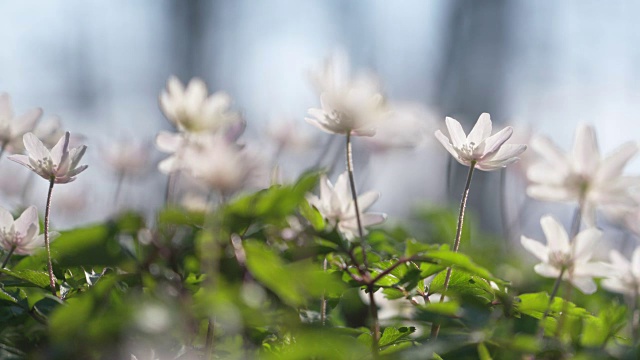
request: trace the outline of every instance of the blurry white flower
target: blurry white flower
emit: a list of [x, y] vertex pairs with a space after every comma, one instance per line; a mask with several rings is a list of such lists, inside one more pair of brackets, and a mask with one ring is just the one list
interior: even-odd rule
[[229, 95], [223, 92], [217, 92], [209, 96], [207, 88], [204, 82], [198, 78], [191, 79], [186, 89], [177, 77], [171, 76], [167, 83], [167, 88], [161, 94], [159, 100], [161, 109], [167, 118], [182, 132], [216, 132], [230, 127], [237, 123], [242, 121], [238, 113], [230, 111], [231, 99]]
[[[15, 221], [10, 212], [0, 207], [0, 244], [5, 251], [10, 251], [14, 248], [14, 254], [23, 255], [27, 255], [31, 254], [36, 250], [44, 246], [44, 235], [39, 235], [39, 223], [37, 210], [35, 206], [29, 206]], [[58, 233], [50, 232], [52, 239], [58, 236]]]
[[607, 278], [603, 280], [601, 284], [604, 288], [613, 292], [629, 295], [640, 295], [640, 247], [637, 247], [633, 252], [631, 262], [628, 260], [616, 250], [611, 250], [609, 254], [611, 263], [607, 264], [610, 272]]
[[548, 139], [544, 137], [534, 137], [531, 143], [533, 150], [540, 155], [541, 161], [528, 168], [527, 175], [531, 183], [527, 189], [527, 194], [532, 198], [544, 201], [575, 201], [581, 204], [582, 210], [582, 216], [586, 223], [591, 226], [595, 224], [595, 208], [599, 207], [606, 211], [616, 212], [633, 208], [637, 203], [629, 193], [630, 186], [640, 185], [639, 177], [621, 176], [624, 168], [630, 159], [634, 157], [638, 151], [638, 145], [634, 142], [627, 142], [607, 157], [601, 158], [597, 143], [595, 132], [592, 126], [580, 125], [576, 132], [572, 153], [565, 153]]
[[6, 93], [0, 93], [0, 145], [3, 149], [16, 139], [20, 139], [25, 133], [32, 131], [37, 121], [42, 116], [42, 109], [38, 108], [31, 109], [24, 114], [19, 116], [15, 116], [12, 105], [10, 95]]
[[202, 196], [192, 193], [187, 193], [182, 197], [181, 204], [186, 210], [196, 212], [208, 212], [212, 210], [211, 203], [207, 201], [206, 197]]
[[190, 143], [184, 149], [182, 155], [182, 163], [177, 166], [204, 184], [210, 190], [225, 196], [230, 195], [237, 191], [250, 186], [261, 186], [260, 181], [263, 176], [263, 163], [257, 155], [238, 145], [230, 142], [220, 136], [212, 136], [202, 139], [197, 143]]
[[[324, 174], [320, 181], [320, 197], [312, 194], [307, 195], [309, 203], [317, 209], [329, 223], [332, 227], [338, 225], [338, 229], [350, 240], [354, 239], [358, 233], [358, 226], [356, 217], [355, 208], [348, 182], [347, 172], [343, 172], [337, 179], [334, 187]], [[378, 193], [371, 191], [359, 196], [358, 201], [360, 216], [364, 234], [366, 234], [366, 227], [382, 223], [386, 219], [386, 214], [372, 213], [364, 213], [379, 197]]]
[[507, 127], [491, 136], [492, 128], [492, 124], [489, 113], [483, 113], [481, 115], [468, 136], [467, 136], [459, 122], [452, 118], [446, 117], [446, 123], [450, 138], [446, 137], [439, 129], [435, 133], [436, 137], [450, 154], [461, 164], [469, 166], [475, 161], [475, 168], [485, 171], [497, 170], [517, 161], [519, 155], [526, 150], [526, 145], [518, 144], [504, 144], [511, 136], [513, 131], [511, 127]]
[[149, 169], [150, 150], [149, 145], [141, 142], [133, 141], [112, 141], [107, 146], [100, 149], [103, 160], [112, 171], [120, 176], [137, 176], [144, 175]]
[[32, 133], [28, 133], [24, 135], [23, 139], [28, 155], [21, 155], [17, 154], [9, 156], [9, 159], [21, 164], [30, 169], [45, 179], [60, 184], [74, 181], [76, 176], [87, 168], [87, 165], [78, 165], [86, 150], [86, 146], [82, 145], [75, 148], [69, 149], [70, 132], [66, 132], [65, 134], [51, 150], [47, 149], [39, 139]]
[[413, 148], [425, 142], [437, 127], [435, 120], [435, 115], [431, 113], [428, 109], [419, 103], [405, 102], [399, 103], [391, 103], [389, 117], [387, 121], [380, 122], [377, 128], [376, 136], [364, 139], [374, 151], [386, 151], [395, 148]]
[[[310, 117], [306, 121], [326, 132], [334, 134], [349, 134], [359, 136], [374, 136], [377, 123], [388, 117], [388, 111], [379, 84], [373, 76], [362, 74], [351, 78], [347, 70], [341, 71], [337, 70], [332, 62], [328, 62], [324, 71], [312, 75], [312, 81], [320, 94], [321, 109], [313, 108], [308, 110]], [[342, 59], [348, 63], [346, 58]]]
[[608, 272], [604, 264], [590, 262], [595, 243], [602, 237], [602, 232], [594, 228], [589, 228], [579, 232], [571, 242], [563, 226], [552, 217], [547, 215], [541, 218], [540, 222], [547, 241], [547, 247], [535, 240], [522, 236], [521, 241], [523, 247], [542, 261], [534, 267], [535, 272], [544, 277], [557, 278], [564, 268], [563, 279], [567, 280], [585, 294], [593, 294], [597, 288], [593, 278], [605, 276]]
[[302, 151], [307, 149], [313, 145], [313, 139], [306, 131], [302, 130], [298, 124], [298, 122], [288, 119], [286, 120], [272, 121], [267, 125], [266, 134], [275, 144], [278, 150], [283, 150]]

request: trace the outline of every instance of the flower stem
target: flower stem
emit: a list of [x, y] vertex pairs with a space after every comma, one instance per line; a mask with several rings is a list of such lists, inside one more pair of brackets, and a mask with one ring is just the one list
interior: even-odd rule
[[6, 141], [4, 142], [3, 142], [0, 148], [0, 159], [4, 153], [6, 149], [6, 147], [8, 144], [8, 142]]
[[0, 268], [4, 269], [6, 266], [9, 260], [16, 248], [16, 246], [12, 246], [5, 259], [2, 264]]
[[118, 175], [116, 187], [114, 197], [114, 207], [117, 208], [119, 198], [121, 193], [123, 182], [124, 182], [125, 174], [124, 172], [120, 172]]
[[[459, 213], [453, 251], [458, 252], [460, 244], [467, 201], [474, 169], [475, 169], [476, 161], [471, 161], [467, 178], [460, 205]], [[444, 301], [445, 294], [448, 289], [449, 284], [452, 272], [452, 268], [448, 267], [443, 286], [443, 290], [441, 295], [440, 302]], [[434, 322], [431, 331], [431, 336], [432, 340], [436, 340], [438, 336], [440, 328], [440, 324], [438, 322]]]
[[[540, 327], [538, 335], [541, 340], [544, 336], [544, 324], [545, 320], [549, 313], [554, 300], [558, 292], [559, 287], [566, 270], [564, 266], [555, 281], [554, 286], [550, 295], [548, 305], [540, 321]], [[569, 238], [570, 244], [579, 231], [581, 223], [582, 201], [580, 201], [574, 213], [572, 222], [571, 231]], [[563, 311], [563, 315], [567, 311]], [[565, 301], [569, 301], [566, 298]]]
[[355, 186], [355, 182], [353, 172], [353, 167], [352, 150], [350, 133], [347, 133], [346, 138], [346, 145], [347, 167], [348, 172], [351, 191], [352, 195], [352, 199], [354, 203], [355, 213], [357, 222], [359, 239], [362, 248], [363, 264], [365, 268], [368, 268], [363, 231], [362, 223], [361, 222], [359, 206], [357, 198], [357, 194]]
[[45, 245], [47, 253], [48, 264], [48, 271], [51, 291], [54, 296], [58, 296], [56, 294], [55, 276], [53, 272], [51, 253], [50, 247], [49, 230], [50, 208], [51, 208], [52, 192], [54, 185], [54, 179], [50, 179], [49, 188], [47, 198], [45, 214], [44, 229], [44, 237]]
[[206, 359], [211, 359], [214, 349], [214, 326], [215, 326], [213, 317], [208, 320], [208, 324], [206, 338], [206, 342], [205, 346], [206, 350]]
[[[371, 331], [372, 335], [372, 354], [374, 359], [378, 358], [379, 349], [380, 329], [377, 306], [375, 301], [373, 288], [375, 287], [369, 278], [368, 267], [364, 234], [360, 216], [360, 212], [355, 185], [353, 170], [352, 148], [351, 141], [351, 134], [347, 132], [346, 139], [346, 147], [347, 167], [350, 185], [357, 223], [360, 243], [362, 250], [363, 269], [360, 269], [360, 271], [367, 282], [367, 290], [369, 293], [370, 305], [370, 311], [372, 319]], [[359, 266], [357, 263], [353, 265]]]
[[[325, 327], [326, 320], [327, 304], [326, 295], [326, 291], [323, 291], [323, 293], [321, 299], [321, 311], [320, 315], [321, 319], [321, 325]], [[326, 274], [326, 271], [327, 273], [328, 263], [326, 256], [323, 262], [323, 270]]]

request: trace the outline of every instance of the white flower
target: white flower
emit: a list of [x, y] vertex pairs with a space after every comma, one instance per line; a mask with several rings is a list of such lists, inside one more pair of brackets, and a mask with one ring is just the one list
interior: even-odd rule
[[385, 119], [388, 115], [384, 97], [376, 79], [369, 75], [361, 74], [351, 79], [347, 71], [341, 72], [335, 69], [333, 63], [329, 61], [324, 71], [313, 76], [313, 82], [320, 94], [321, 108], [314, 108], [307, 110], [310, 116], [306, 121], [326, 132], [334, 134], [349, 134], [359, 136], [374, 136], [376, 124]]
[[518, 144], [504, 144], [511, 136], [513, 132], [512, 127], [507, 127], [491, 136], [492, 128], [492, 124], [489, 113], [482, 113], [480, 117], [468, 136], [467, 136], [459, 122], [452, 118], [446, 117], [446, 123], [450, 137], [450, 139], [439, 130], [434, 133], [436, 137], [450, 154], [461, 164], [469, 166], [475, 161], [475, 168], [485, 171], [490, 171], [499, 169], [504, 167], [519, 160], [517, 156], [526, 150], [526, 145]]
[[[35, 206], [29, 206], [15, 221], [10, 212], [0, 207], [0, 245], [7, 252], [14, 248], [14, 254], [23, 255], [27, 255], [31, 254], [36, 250], [44, 246], [44, 234], [39, 235], [39, 223], [37, 210]], [[53, 238], [58, 237], [58, 233], [50, 232], [50, 236]]]
[[179, 167], [194, 178], [200, 181], [211, 190], [226, 196], [230, 195], [237, 191], [250, 186], [259, 185], [263, 174], [262, 162], [257, 155], [238, 145], [230, 142], [220, 136], [213, 135], [207, 138], [203, 138], [197, 143], [190, 143], [184, 149], [182, 155], [182, 161]]
[[376, 136], [365, 139], [368, 144], [375, 151], [382, 152], [398, 148], [414, 148], [424, 143], [430, 136], [437, 127], [434, 115], [425, 107], [421, 103], [403, 102], [390, 104], [389, 119], [380, 123], [377, 128]]
[[177, 77], [171, 76], [167, 83], [167, 89], [161, 93], [159, 100], [161, 109], [165, 115], [180, 131], [187, 132], [215, 132], [233, 126], [234, 124], [242, 121], [238, 113], [230, 111], [231, 99], [229, 95], [223, 92], [217, 92], [209, 96], [207, 88], [204, 82], [198, 78], [191, 79], [186, 89]]
[[38, 138], [32, 133], [28, 133], [24, 135], [23, 139], [28, 155], [12, 155], [8, 158], [27, 167], [45, 179], [60, 184], [74, 181], [76, 176], [87, 168], [87, 165], [78, 165], [86, 150], [86, 146], [82, 145], [75, 148], [69, 149], [70, 132], [66, 132], [65, 134], [51, 150], [48, 150]]
[[586, 223], [591, 226], [595, 224], [595, 208], [599, 207], [606, 211], [617, 212], [628, 210], [637, 205], [635, 199], [628, 193], [631, 186], [640, 184], [639, 177], [621, 176], [624, 168], [630, 159], [634, 157], [638, 151], [638, 145], [634, 142], [628, 142], [624, 144], [608, 156], [601, 158], [597, 143], [595, 132], [591, 126], [581, 125], [576, 132], [572, 153], [565, 153], [548, 139], [544, 137], [535, 137], [531, 143], [533, 150], [540, 155], [541, 160], [528, 168], [527, 175], [531, 183], [527, 189], [527, 194], [532, 198], [545, 201], [575, 201], [581, 203], [582, 211], [582, 216]]
[[310, 135], [300, 128], [297, 121], [293, 121], [290, 119], [284, 119], [276, 121], [272, 121], [267, 125], [266, 132], [267, 136], [274, 142], [279, 152], [281, 150], [303, 151], [309, 149], [313, 144], [313, 140]]
[[37, 121], [42, 116], [42, 109], [38, 108], [31, 109], [21, 116], [16, 116], [14, 113], [11, 101], [10, 95], [6, 93], [0, 93], [0, 144], [3, 148], [11, 143], [15, 139], [19, 139], [27, 132], [32, 131]]
[[109, 143], [108, 147], [101, 148], [101, 154], [104, 161], [110, 168], [115, 173], [122, 176], [138, 176], [143, 175], [148, 171], [150, 154], [150, 150], [149, 145], [141, 142], [133, 141], [117, 141]]
[[[320, 181], [320, 197], [310, 194], [308, 198], [309, 203], [319, 211], [332, 227], [338, 225], [338, 229], [350, 240], [354, 239], [358, 233], [358, 228], [354, 204], [348, 182], [347, 171], [338, 177], [334, 187], [324, 174]], [[363, 213], [368, 208], [379, 198], [379, 194], [375, 192], [368, 192], [358, 197], [359, 212], [364, 234], [366, 234], [366, 227], [382, 223], [386, 219], [386, 214], [370, 213]]]
[[640, 295], [640, 247], [637, 247], [633, 252], [631, 262], [628, 260], [616, 250], [611, 250], [609, 254], [611, 263], [607, 264], [610, 272], [607, 278], [602, 281], [602, 285], [604, 288], [613, 292], [629, 295]]
[[563, 279], [567, 280], [585, 294], [593, 294], [597, 288], [593, 278], [607, 275], [607, 270], [603, 264], [590, 262], [594, 245], [602, 236], [602, 232], [594, 228], [588, 228], [578, 233], [571, 243], [563, 226], [552, 217], [547, 215], [541, 218], [540, 222], [547, 241], [547, 247], [535, 240], [522, 236], [521, 241], [523, 247], [537, 257], [542, 262], [534, 266], [535, 272], [544, 277], [557, 278], [564, 268]]

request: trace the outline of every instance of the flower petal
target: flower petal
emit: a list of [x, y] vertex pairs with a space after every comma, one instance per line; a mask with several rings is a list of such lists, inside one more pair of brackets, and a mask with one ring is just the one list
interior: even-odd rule
[[471, 131], [466, 139], [467, 143], [474, 143], [476, 146], [486, 139], [491, 135], [492, 127], [492, 123], [490, 119], [490, 115], [487, 113], [482, 113]]
[[0, 229], [5, 229], [7, 230], [10, 229], [12, 225], [13, 227], [14, 221], [13, 217], [10, 212], [5, 209], [1, 207], [0, 208]]
[[548, 262], [548, 256], [549, 250], [546, 246], [541, 243], [537, 241], [521, 235], [521, 243], [525, 249], [535, 256], [540, 260], [544, 262]]
[[595, 283], [591, 277], [578, 277], [574, 276], [574, 277], [570, 279], [570, 282], [583, 293], [587, 295], [595, 293], [597, 289], [597, 287]]
[[573, 164], [574, 170], [581, 174], [594, 174], [600, 161], [600, 154], [594, 129], [590, 126], [582, 124], [577, 129], [574, 141], [573, 150]]
[[484, 140], [484, 145], [483, 154], [482, 158], [492, 155], [499, 150], [502, 145], [512, 136], [513, 132], [512, 127], [508, 126], [497, 133]]
[[546, 215], [541, 218], [540, 222], [544, 233], [547, 240], [549, 251], [554, 252], [556, 251], [566, 253], [568, 254], [570, 250], [570, 245], [567, 233], [563, 226], [555, 219], [551, 215]]
[[445, 121], [450, 136], [451, 142], [454, 148], [460, 148], [467, 143], [467, 138], [465, 133], [460, 123], [456, 120], [450, 117], [446, 117]]
[[16, 219], [14, 223], [16, 232], [17, 232], [23, 235], [27, 234], [29, 227], [35, 225], [39, 228], [38, 215], [37, 210], [35, 206], [30, 206], [24, 210], [22, 214]]
[[618, 177], [622, 174], [623, 170], [626, 165], [638, 152], [638, 144], [635, 142], [627, 142], [621, 146], [611, 154], [606, 157], [600, 162], [600, 166], [597, 171], [594, 177], [594, 181], [601, 182], [609, 181]]
[[39, 160], [47, 158], [51, 156], [49, 151], [43, 144], [34, 134], [29, 132], [23, 136], [23, 142], [26, 150], [30, 157]]

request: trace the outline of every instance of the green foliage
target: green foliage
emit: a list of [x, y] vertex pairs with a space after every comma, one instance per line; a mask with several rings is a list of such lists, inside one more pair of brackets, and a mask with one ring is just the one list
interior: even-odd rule
[[[124, 213], [108, 221], [64, 231], [51, 245], [58, 297], [51, 296], [44, 249], [30, 256], [12, 256], [6, 269], [0, 270], [0, 359], [47, 358], [55, 359], [150, 358], [154, 354], [169, 358], [207, 358], [210, 350], [219, 359], [261, 358], [270, 359], [373, 359], [372, 317], [368, 290], [373, 290], [382, 329], [376, 350], [383, 359], [433, 358], [437, 359], [552, 358], [570, 354], [578, 358], [633, 357], [627, 323], [629, 309], [601, 291], [592, 296], [590, 302], [577, 294], [568, 301], [555, 297], [546, 320], [541, 320], [550, 300], [547, 292], [532, 292], [528, 289], [546, 289], [550, 285], [537, 277], [523, 277], [511, 284], [508, 269], [517, 269], [513, 256], [495, 250], [496, 239], [479, 233], [473, 221], [466, 221], [461, 252], [451, 252], [457, 214], [451, 210], [434, 208], [420, 212], [420, 223], [413, 228], [400, 226], [372, 229], [362, 243], [357, 239], [347, 239], [307, 202], [306, 195], [316, 187], [319, 173], [306, 173], [296, 182], [238, 196], [205, 214], [170, 206], [159, 211], [150, 230], [140, 214]], [[430, 337], [433, 323], [442, 326], [437, 342]], [[448, 267], [453, 270], [447, 291], [443, 288]], [[537, 335], [542, 321], [544, 340]], [[439, 302], [444, 291], [447, 301]]]

